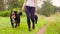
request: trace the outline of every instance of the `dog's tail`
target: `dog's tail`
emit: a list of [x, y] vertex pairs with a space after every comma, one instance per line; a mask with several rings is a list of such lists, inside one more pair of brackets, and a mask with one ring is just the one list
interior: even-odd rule
[[34, 15], [35, 19], [35, 23], [37, 24], [38, 18], [38, 16], [36, 15]]

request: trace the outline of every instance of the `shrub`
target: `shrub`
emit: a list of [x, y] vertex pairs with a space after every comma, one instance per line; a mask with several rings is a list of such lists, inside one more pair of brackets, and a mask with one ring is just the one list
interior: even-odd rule
[[0, 14], [0, 16], [5, 17], [11, 16], [10, 15], [10, 11], [1, 11]]
[[[0, 16], [3, 17], [9, 17], [11, 12], [12, 11], [0, 11]], [[20, 17], [25, 17], [26, 16], [24, 12], [22, 12], [22, 16]], [[20, 12], [18, 9], [18, 14]]]

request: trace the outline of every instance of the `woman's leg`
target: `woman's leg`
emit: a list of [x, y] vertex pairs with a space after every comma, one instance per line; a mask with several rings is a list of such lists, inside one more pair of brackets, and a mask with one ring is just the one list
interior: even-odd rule
[[30, 10], [28, 6], [26, 6], [25, 9], [27, 18], [27, 22], [29, 30], [30, 32], [31, 28], [30, 30], [31, 27], [30, 26], [30, 11], [28, 10]]
[[32, 26], [33, 30], [35, 27], [34, 18], [35, 8], [33, 7], [31, 7], [31, 19], [33, 24]]

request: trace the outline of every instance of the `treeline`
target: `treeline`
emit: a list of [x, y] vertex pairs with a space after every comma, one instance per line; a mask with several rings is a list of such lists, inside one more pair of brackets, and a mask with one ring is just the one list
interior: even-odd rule
[[[43, 1], [44, 5], [43, 3], [41, 8], [38, 7], [38, 11], [37, 12], [41, 15], [49, 16], [56, 13], [56, 12], [60, 12], [60, 7], [54, 6], [51, 1], [52, 0], [45, 0], [47, 1]], [[17, 8], [21, 9], [21, 8], [23, 4], [24, 0], [0, 0], [0, 11], [5, 10], [12, 10], [13, 8]]]
[[56, 13], [56, 12], [60, 12], [60, 7], [54, 6], [51, 1], [52, 0], [45, 0], [47, 1], [43, 1], [44, 5], [43, 3], [41, 8], [38, 7], [38, 13], [41, 15], [49, 16]]
[[21, 8], [24, 1], [25, 0], [0, 0], [0, 10], [9, 10], [15, 8]]

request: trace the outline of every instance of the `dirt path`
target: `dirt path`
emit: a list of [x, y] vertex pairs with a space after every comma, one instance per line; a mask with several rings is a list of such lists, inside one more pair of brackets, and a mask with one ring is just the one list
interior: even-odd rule
[[[48, 23], [46, 24], [42, 27], [40, 29], [37, 33], [38, 34], [45, 34], [46, 26], [48, 26]], [[50, 19], [43, 16], [42, 18], [46, 19], [44, 20], [48, 20]]]
[[46, 26], [48, 25], [45, 25], [41, 28], [40, 29], [37, 33], [38, 34], [44, 34], [46, 29]]
[[49, 22], [55, 22], [57, 20], [55, 19], [57, 15], [60, 15], [59, 13], [56, 14], [49, 17], [41, 16], [39, 17], [41, 17], [48, 21], [48, 23], [42, 27], [40, 29], [37, 33], [38, 34], [45, 34], [46, 27], [49, 25]]
[[[47, 24], [40, 28], [40, 30], [36, 33], [39, 34], [45, 34], [46, 26], [48, 26], [49, 23], [47, 23]], [[42, 16], [42, 18], [43, 18], [49, 22], [52, 22], [50, 21], [54, 22], [55, 18], [54, 16], [56, 15], [51, 16], [53, 17], [46, 17]]]

